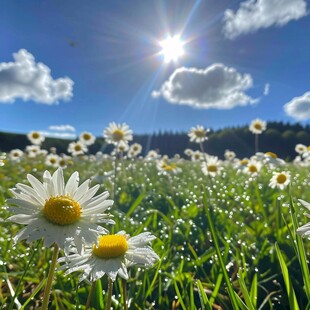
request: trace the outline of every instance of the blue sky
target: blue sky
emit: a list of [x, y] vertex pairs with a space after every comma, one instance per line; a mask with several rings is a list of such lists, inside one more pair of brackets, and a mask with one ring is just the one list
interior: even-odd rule
[[[255, 118], [271, 121], [299, 122], [308, 125], [310, 116], [310, 30], [309, 3], [304, 0], [259, 0], [253, 1], [205, 0], [197, 1], [129, 0], [82, 1], [78, 0], [28, 1], [3, 0], [1, 4], [0, 21], [0, 131], [25, 133], [34, 130], [69, 136], [88, 130], [99, 137], [110, 122], [126, 123], [138, 134], [162, 131], [187, 131], [193, 126], [200, 124], [213, 129], [249, 124]], [[165, 63], [159, 42], [169, 36], [179, 35], [184, 44], [184, 55], [176, 62]]]

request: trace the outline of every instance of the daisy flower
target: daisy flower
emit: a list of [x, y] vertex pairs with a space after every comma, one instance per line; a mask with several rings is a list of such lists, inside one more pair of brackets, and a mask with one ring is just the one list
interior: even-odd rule
[[220, 162], [218, 159], [218, 157], [211, 156], [210, 155], [205, 163], [204, 161], [201, 165], [202, 172], [206, 175], [209, 175], [213, 177], [220, 174], [223, 168], [220, 164]]
[[207, 136], [208, 131], [209, 133], [209, 129], [205, 129], [203, 126], [199, 125], [195, 126], [197, 127], [192, 127], [188, 133], [188, 135], [190, 139], [191, 142], [201, 143], [208, 139]]
[[111, 122], [108, 127], [104, 130], [103, 135], [107, 143], [115, 144], [116, 145], [121, 141], [128, 142], [132, 140], [133, 139], [132, 132], [132, 131], [127, 124], [123, 123], [124, 124], [116, 124], [115, 122]]
[[48, 166], [55, 167], [53, 168], [58, 168], [59, 166], [60, 157], [56, 154], [48, 154], [45, 159], [45, 164]]
[[31, 187], [18, 183], [15, 188], [11, 189], [14, 198], [7, 200], [8, 204], [15, 206], [8, 208], [14, 215], [7, 219], [13, 222], [26, 225], [14, 238], [15, 242], [25, 239], [29, 242], [43, 238], [45, 247], [50, 247], [54, 242], [63, 250], [69, 241], [74, 242], [80, 251], [84, 243], [91, 243], [97, 238], [98, 234], [104, 234], [108, 231], [95, 223], [114, 223], [105, 212], [113, 204], [113, 200], [107, 200], [109, 193], [106, 191], [95, 197], [100, 185], [89, 188], [90, 180], [87, 180], [79, 186], [79, 175], [77, 171], [73, 173], [65, 185], [63, 174], [63, 170], [60, 168], [52, 175], [46, 170], [43, 175], [43, 183], [30, 174], [26, 175]]
[[158, 152], [154, 150], [150, 150], [147, 154], [145, 158], [145, 159], [150, 160], [158, 159], [160, 158], [160, 154], [158, 154]]
[[244, 171], [248, 174], [254, 176], [258, 175], [258, 174], [260, 171], [262, 167], [262, 164], [259, 162], [254, 160], [250, 160], [247, 165], [246, 167], [247, 168], [242, 171]]
[[117, 275], [126, 280], [128, 279], [128, 275], [127, 268], [136, 265], [144, 267], [151, 267], [159, 258], [158, 256], [148, 244], [157, 237], [148, 232], [145, 232], [133, 237], [127, 236], [123, 230], [117, 234], [100, 236], [96, 244], [91, 247], [85, 248], [84, 254], [75, 253], [59, 259], [58, 261], [66, 263], [60, 269], [67, 269], [65, 273], [67, 275], [75, 271], [81, 270], [84, 272], [81, 277], [80, 282], [88, 278], [91, 282], [95, 282], [106, 274], [112, 281], [116, 280]]
[[231, 161], [233, 161], [236, 157], [236, 153], [232, 151], [228, 150], [225, 150], [224, 156], [226, 160]]
[[41, 145], [42, 143], [45, 139], [46, 138], [42, 135], [43, 134], [37, 131], [32, 131], [28, 133], [27, 136], [31, 143], [35, 145]]
[[115, 151], [118, 153], [124, 153], [128, 151], [129, 150], [129, 146], [127, 142], [123, 141], [120, 141], [117, 145]]
[[135, 143], [131, 145], [128, 152], [128, 157], [132, 158], [137, 156], [142, 152], [142, 148], [141, 144]]
[[191, 161], [202, 161], [204, 158], [204, 153], [203, 153], [198, 150], [194, 151], [193, 151], [191, 155]]
[[169, 162], [165, 159], [164, 159], [157, 162], [157, 168], [160, 174], [166, 174], [164, 175], [171, 174], [176, 174], [180, 172], [181, 172], [181, 168], [180, 168], [173, 162]]
[[88, 151], [87, 146], [84, 144], [78, 141], [79, 142], [71, 142], [68, 147], [68, 152], [72, 154], [72, 156], [75, 156], [82, 155]]
[[290, 173], [285, 171], [281, 171], [283, 172], [273, 172], [273, 175], [270, 181], [269, 186], [272, 188], [278, 187], [279, 188], [282, 190], [290, 183]]
[[9, 158], [14, 161], [19, 161], [22, 157], [24, 153], [19, 149], [14, 149], [12, 150], [11, 150], [9, 154]]
[[92, 145], [92, 143], [93, 145], [96, 139], [94, 135], [93, 135], [89, 132], [82, 132], [79, 137], [79, 141], [84, 144], [88, 146]]
[[266, 122], [262, 120], [257, 118], [252, 121], [249, 127], [249, 130], [254, 134], [260, 134], [264, 131], [266, 130]]
[[303, 144], [299, 144], [301, 143], [297, 144], [296, 143], [295, 150], [296, 152], [301, 155], [306, 152], [308, 151], [307, 146]]

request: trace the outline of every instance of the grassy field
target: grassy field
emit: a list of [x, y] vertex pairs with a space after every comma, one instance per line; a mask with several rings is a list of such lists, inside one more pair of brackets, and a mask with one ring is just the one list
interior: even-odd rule
[[[126, 284], [128, 309], [289, 309], [309, 309], [310, 280], [305, 256], [309, 258], [310, 240], [302, 239], [295, 233], [297, 227], [306, 223], [305, 210], [297, 200], [310, 201], [309, 185], [310, 181], [309, 166], [290, 163], [274, 168], [264, 165], [256, 177], [239, 171], [233, 163], [226, 161], [221, 164], [223, 168], [221, 175], [212, 177], [202, 174], [200, 163], [176, 159], [172, 162], [181, 170], [177, 174], [167, 170], [164, 174], [159, 173], [155, 161], [140, 159], [127, 159], [115, 161], [111, 158], [96, 160], [86, 157], [73, 159], [64, 171], [65, 181], [75, 170], [80, 172], [80, 182], [92, 178], [92, 185], [100, 183], [100, 192], [108, 190], [115, 202], [111, 210], [116, 224], [107, 228], [113, 233], [123, 230], [133, 236], [145, 231], [153, 233], [156, 237], [151, 246], [161, 259], [150, 269], [131, 267], [129, 273], [130, 277]], [[0, 202], [1, 208], [0, 249], [0, 273], [1, 277], [0, 304], [3, 309], [39, 309], [50, 263], [52, 249], [44, 248], [41, 240], [30, 244], [23, 242], [14, 243], [12, 239], [22, 226], [6, 221], [10, 214], [6, 208], [5, 200], [12, 196], [9, 190], [19, 183], [28, 184], [26, 177], [29, 172], [41, 180], [46, 168], [43, 156], [32, 159], [23, 158], [20, 162], [5, 160], [5, 165], [0, 168]], [[52, 290], [49, 309], [84, 309], [91, 285], [85, 281], [79, 283], [79, 271], [64, 277], [63, 271], [57, 269]], [[108, 278], [104, 277], [96, 285], [91, 301], [91, 309], [105, 309]], [[274, 171], [291, 171], [291, 184], [283, 190], [268, 186]], [[112, 301], [113, 309], [124, 309], [121, 278], [114, 282]]]

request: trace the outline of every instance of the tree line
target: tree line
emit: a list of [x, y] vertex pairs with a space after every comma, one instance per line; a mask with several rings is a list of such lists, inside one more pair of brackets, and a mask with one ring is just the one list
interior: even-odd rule
[[[267, 124], [267, 130], [259, 136], [259, 151], [264, 152], [273, 152], [283, 159], [290, 160], [294, 159], [297, 154], [295, 151], [296, 144], [301, 143], [307, 146], [310, 146], [310, 125], [292, 124], [280, 122], [271, 122]], [[235, 127], [227, 128], [215, 131], [211, 130], [208, 135], [208, 139], [204, 144], [204, 149], [208, 154], [217, 156], [223, 158], [225, 150], [228, 149], [235, 152], [238, 158], [249, 157], [254, 154], [254, 135], [249, 131], [248, 126]], [[198, 144], [189, 142], [187, 132], [158, 132], [153, 134], [135, 135], [133, 141], [142, 144], [144, 156], [149, 149], [158, 150], [160, 154], [167, 155], [171, 157], [178, 154], [184, 157], [184, 150], [188, 148], [195, 150], [200, 149]], [[26, 135], [10, 133], [0, 132], [0, 150], [3, 152], [8, 152], [12, 149], [18, 148], [24, 150], [30, 143]], [[67, 153], [67, 146], [72, 140], [59, 139], [53, 138], [46, 138], [41, 147], [48, 150], [52, 147], [56, 147], [58, 153]], [[109, 154], [112, 150], [112, 146], [106, 144], [103, 138], [98, 137], [94, 145], [90, 146], [89, 153], [94, 154], [99, 151]]]

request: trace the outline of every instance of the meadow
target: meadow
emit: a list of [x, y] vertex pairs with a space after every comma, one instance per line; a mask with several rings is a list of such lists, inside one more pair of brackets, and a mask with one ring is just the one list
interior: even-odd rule
[[[112, 309], [310, 309], [310, 281], [308, 267], [310, 252], [310, 241], [296, 233], [297, 228], [307, 223], [306, 210], [298, 200], [310, 201], [309, 185], [310, 181], [309, 165], [305, 157], [299, 161], [292, 162], [272, 161], [274, 157], [258, 154], [249, 159], [241, 160], [233, 156], [216, 162], [217, 174], [204, 173], [201, 162], [211, 160], [203, 154], [200, 159], [175, 157], [170, 159], [159, 155], [154, 157], [128, 156], [119, 153], [112, 155], [83, 155], [68, 157], [63, 168], [65, 181], [76, 171], [80, 172], [80, 183], [91, 178], [91, 185], [100, 184], [99, 193], [108, 191], [115, 204], [109, 210], [116, 224], [105, 226], [112, 234], [122, 230], [132, 236], [148, 231], [157, 238], [150, 245], [159, 258], [152, 267], [134, 266], [128, 269], [129, 278], [126, 282], [119, 276], [114, 283], [111, 300]], [[23, 226], [6, 220], [11, 214], [7, 207], [6, 199], [12, 197], [10, 190], [18, 183], [28, 184], [27, 174], [31, 174], [41, 181], [45, 170], [53, 173], [56, 168], [46, 164], [46, 154], [31, 156], [22, 156], [17, 160], [3, 154], [0, 170], [0, 217], [1, 221], [0, 238], [0, 270], [1, 280], [0, 301], [1, 309], [39, 309], [42, 304], [43, 293], [51, 260], [53, 249], [43, 246], [43, 241], [39, 240], [28, 243], [24, 241], [14, 242], [13, 238]], [[79, 282], [80, 271], [65, 275], [57, 263], [48, 309], [107, 309], [108, 278], [104, 276], [93, 285], [86, 281]], [[269, 185], [273, 176], [284, 171], [290, 176], [289, 183], [281, 188]], [[250, 162], [257, 164], [257, 172], [248, 168]], [[64, 251], [60, 251], [59, 257], [65, 256]], [[207, 140], [203, 145], [207, 151]]]

